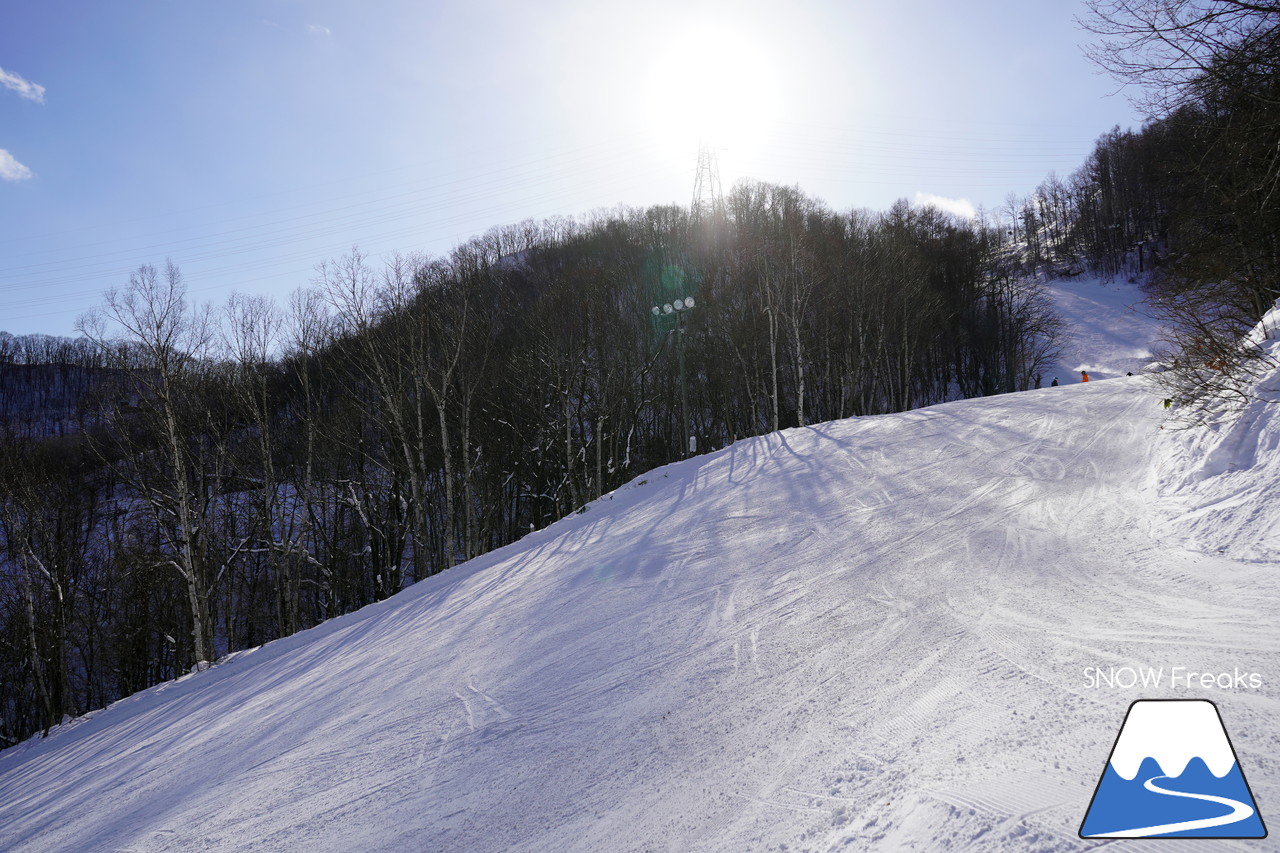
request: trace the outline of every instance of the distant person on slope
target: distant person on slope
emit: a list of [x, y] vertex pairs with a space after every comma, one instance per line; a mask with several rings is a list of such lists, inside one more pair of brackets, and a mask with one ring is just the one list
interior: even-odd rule
[[1051, 387], [1058, 387], [1059, 383], [1056, 377], [1053, 378], [1050, 388]]
[[1090, 381], [1087, 371], [1081, 370], [1081, 377], [1082, 375], [1081, 382], [1086, 383]]

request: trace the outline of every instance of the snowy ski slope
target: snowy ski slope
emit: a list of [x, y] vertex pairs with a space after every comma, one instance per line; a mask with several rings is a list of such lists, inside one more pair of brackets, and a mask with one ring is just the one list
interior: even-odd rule
[[1094, 380], [1139, 373], [1153, 361], [1153, 352], [1162, 346], [1160, 328], [1138, 303], [1142, 295], [1137, 286], [1121, 280], [1105, 280], [1087, 274], [1075, 277], [1050, 281], [1046, 288], [1066, 323], [1066, 344], [1059, 362], [1044, 373], [1043, 384], [1048, 386], [1055, 376], [1063, 384], [1079, 382], [1081, 370], [1087, 370]]
[[[1179, 519], [1227, 493], [1238, 501], [1231, 518], [1268, 513], [1280, 484], [1280, 441], [1247, 445], [1169, 434], [1146, 377], [1123, 377], [777, 432], [649, 473], [551, 528], [408, 589], [395, 598], [130, 698], [0, 754], [0, 849], [11, 851], [142, 851], [1073, 850], [1096, 847], [1076, 835], [1129, 703], [1136, 698], [1211, 698], [1217, 703], [1264, 820], [1280, 818], [1280, 568], [1262, 529], [1222, 522], [1227, 544], [1179, 535]], [[1171, 685], [1171, 669], [1260, 674], [1258, 689]], [[1123, 667], [1162, 669], [1160, 684], [1124, 690], [1088, 674]], [[1215, 449], [1236, 481], [1225, 485], [1191, 472]], [[1266, 849], [1267, 841], [1184, 841], [1177, 849]], [[1280, 434], [1274, 411], [1258, 410], [1254, 424], [1266, 437]], [[1167, 853], [1166, 843], [1136, 840], [1123, 849]]]

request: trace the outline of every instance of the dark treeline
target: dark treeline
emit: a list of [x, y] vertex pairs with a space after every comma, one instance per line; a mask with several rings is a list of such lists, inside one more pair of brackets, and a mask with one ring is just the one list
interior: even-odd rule
[[1260, 317], [1280, 294], [1275, 287], [1280, 200], [1274, 197], [1267, 169], [1277, 165], [1262, 157], [1231, 150], [1231, 135], [1240, 132], [1238, 113], [1216, 114], [1203, 107], [1183, 106], [1172, 116], [1150, 122], [1139, 131], [1114, 129], [1101, 137], [1082, 167], [1065, 180], [1051, 174], [1028, 198], [1010, 198], [1002, 214], [1011, 224], [1010, 236], [1024, 246], [1026, 265], [1056, 274], [1074, 274], [1086, 268], [1103, 275], [1129, 277], [1155, 272], [1158, 290], [1172, 293], [1214, 282], [1229, 282], [1250, 315]]
[[70, 339], [40, 334], [16, 336], [0, 331], [0, 420], [8, 434], [32, 439], [75, 432], [79, 402], [105, 375], [106, 359], [87, 338]]
[[[836, 213], [794, 188], [745, 182], [711, 215], [696, 220], [680, 207], [659, 207], [496, 229], [440, 258], [394, 257], [373, 262], [356, 251], [320, 266], [314, 281], [282, 307], [262, 298], [235, 296], [219, 310], [189, 305], [177, 267], [142, 267], [83, 321], [84, 342], [34, 358], [9, 346], [3, 367], [71, 364], [81, 383], [58, 404], [75, 407], [77, 428], [59, 436], [24, 418], [6, 418], [0, 478], [0, 739], [4, 744], [228, 653], [286, 635], [393, 594], [404, 586], [545, 526], [654, 466], [709, 449], [770, 430], [1032, 387], [1053, 354], [1057, 322], [1035, 281], [1024, 276], [1001, 232], [900, 203], [885, 214]], [[11, 416], [27, 391], [5, 382], [0, 403]]]

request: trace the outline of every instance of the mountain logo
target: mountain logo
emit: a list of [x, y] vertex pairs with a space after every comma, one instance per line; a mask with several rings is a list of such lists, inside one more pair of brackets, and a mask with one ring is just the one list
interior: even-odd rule
[[1081, 838], [1263, 838], [1268, 834], [1215, 704], [1207, 700], [1136, 700], [1130, 706], [1079, 831]]

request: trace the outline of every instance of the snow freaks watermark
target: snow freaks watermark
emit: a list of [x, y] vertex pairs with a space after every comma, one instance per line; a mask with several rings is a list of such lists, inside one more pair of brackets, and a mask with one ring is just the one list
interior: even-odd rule
[[1167, 699], [1159, 700], [1137, 700], [1130, 705], [1079, 830], [1081, 839], [1169, 837], [1229, 838], [1266, 838], [1267, 831], [1216, 705], [1210, 700]]
[[1086, 689], [1095, 689], [1146, 690], [1164, 688], [1177, 689], [1238, 690], [1259, 690], [1264, 684], [1261, 674], [1233, 667], [1231, 671], [1201, 671], [1182, 666], [1160, 667], [1144, 667], [1122, 666], [1096, 667], [1084, 667], [1083, 673]]

